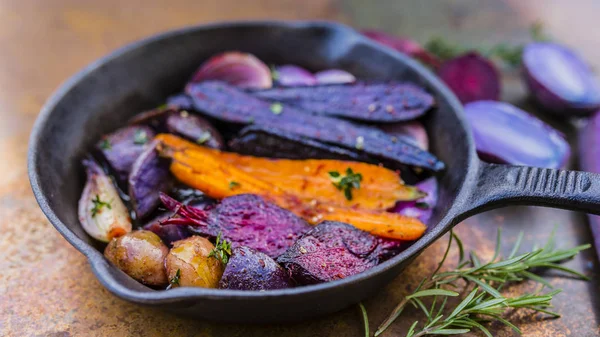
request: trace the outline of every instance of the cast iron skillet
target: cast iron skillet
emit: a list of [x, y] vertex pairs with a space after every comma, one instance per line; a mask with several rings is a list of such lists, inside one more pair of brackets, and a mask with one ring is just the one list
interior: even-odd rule
[[[434, 241], [466, 217], [485, 210], [515, 204], [541, 205], [600, 214], [600, 176], [590, 173], [486, 164], [477, 159], [472, 139], [466, 127], [460, 103], [446, 87], [427, 69], [413, 60], [372, 42], [346, 26], [321, 22], [243, 22], [191, 27], [158, 35], [129, 45], [95, 62], [69, 80], [51, 97], [43, 108], [32, 132], [28, 159], [30, 182], [40, 207], [54, 226], [68, 241], [88, 258], [93, 271], [104, 286], [117, 296], [135, 303], [159, 307], [189, 316], [217, 321], [244, 322], [279, 322], [304, 319], [337, 311], [372, 295], [394, 278], [421, 252]], [[189, 288], [179, 288], [167, 291], [155, 291], [131, 279], [104, 259], [101, 246], [82, 231], [77, 216], [77, 204], [84, 182], [81, 158], [99, 136], [123, 125], [133, 114], [160, 105], [168, 95], [181, 90], [185, 82], [202, 61], [215, 54], [226, 50], [239, 50], [249, 52], [272, 64], [292, 63], [314, 70], [329, 68], [343, 68], [361, 78], [406, 80], [424, 86], [437, 97], [438, 108], [424, 120], [430, 137], [432, 151], [447, 164], [447, 171], [439, 176], [440, 198], [432, 219], [433, 224], [422, 238], [396, 257], [363, 273], [334, 282], [295, 288], [263, 292]]]

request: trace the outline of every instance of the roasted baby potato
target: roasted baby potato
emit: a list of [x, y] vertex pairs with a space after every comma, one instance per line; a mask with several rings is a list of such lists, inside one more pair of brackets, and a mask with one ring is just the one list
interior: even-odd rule
[[224, 266], [222, 262], [213, 256], [209, 256], [215, 247], [209, 240], [199, 236], [192, 236], [188, 238], [174, 242], [172, 248], [166, 258], [166, 268], [169, 281], [172, 287], [186, 286], [212, 288], [216, 288], [223, 274]]

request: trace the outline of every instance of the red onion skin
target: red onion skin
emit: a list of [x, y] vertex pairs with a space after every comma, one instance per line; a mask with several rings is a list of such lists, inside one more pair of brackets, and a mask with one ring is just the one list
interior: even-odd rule
[[570, 156], [570, 147], [561, 133], [535, 117], [507, 103], [492, 101], [477, 101], [465, 105], [464, 111], [471, 128], [477, 150], [481, 158], [494, 162], [548, 168], [563, 168]]
[[441, 65], [438, 71], [438, 75], [451, 89], [463, 104], [480, 100], [499, 100], [501, 87], [500, 76], [496, 68], [492, 62], [475, 52], [470, 52], [447, 61]]
[[[580, 168], [585, 171], [597, 173], [600, 173], [600, 111], [597, 111], [590, 119], [587, 125], [583, 128], [579, 134], [579, 152]], [[589, 214], [588, 218], [598, 258], [600, 256], [600, 216]]]
[[272, 87], [272, 79], [270, 69], [260, 60], [251, 54], [234, 51], [231, 51], [213, 56], [202, 64], [193, 76], [190, 83], [194, 83], [209, 80], [217, 80], [221, 81], [244, 88], [266, 89]]
[[301, 67], [294, 65], [289, 64], [276, 67], [276, 73], [277, 71], [276, 80], [277, 84], [284, 86], [308, 86], [317, 84], [317, 80], [313, 74], [307, 70]]
[[581, 57], [564, 46], [553, 43], [543, 42], [536, 42], [526, 46], [523, 53], [523, 74], [531, 96], [537, 104], [541, 106], [545, 111], [561, 116], [587, 116], [600, 108], [600, 84], [589, 67]]
[[315, 73], [315, 77], [319, 85], [320, 84], [340, 84], [353, 83], [357, 80], [352, 74], [346, 71], [338, 69], [328, 69]]
[[427, 194], [425, 197], [416, 201], [406, 201], [398, 202], [392, 210], [392, 212], [411, 217], [416, 217], [424, 223], [429, 224], [432, 213], [438, 199], [438, 186], [436, 178], [432, 177], [417, 184], [416, 187]]

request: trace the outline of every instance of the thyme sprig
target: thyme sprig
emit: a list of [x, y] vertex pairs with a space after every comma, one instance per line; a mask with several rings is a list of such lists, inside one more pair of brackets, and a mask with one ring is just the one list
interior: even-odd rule
[[91, 214], [93, 218], [94, 217], [98, 214], [102, 212], [102, 208], [105, 207], [109, 209], [112, 209], [111, 201], [102, 201], [99, 196], [100, 195], [96, 194], [94, 199], [92, 199], [93, 206], [91, 210]]
[[352, 189], [360, 189], [360, 184], [363, 178], [361, 173], [356, 173], [350, 168], [346, 168], [346, 175], [344, 176], [337, 171], [332, 171], [328, 172], [330, 179], [332, 183], [338, 190], [343, 191], [344, 195], [347, 200], [352, 200]]
[[209, 253], [208, 257], [213, 257], [220, 261], [225, 265], [227, 264], [232, 253], [231, 248], [231, 243], [221, 237], [221, 233], [219, 233], [216, 239], [215, 248]]
[[[406, 336], [415, 337], [436, 334], [459, 334], [478, 329], [488, 336], [492, 336], [482, 323], [491, 320], [496, 320], [518, 332], [518, 328], [501, 316], [508, 309], [520, 309], [525, 308], [555, 317], [560, 315], [549, 310], [553, 296], [561, 291], [557, 290], [546, 293], [537, 292], [516, 297], [506, 297], [501, 294], [502, 287], [508, 283], [530, 280], [540, 283], [544, 287], [553, 288], [550, 283], [535, 273], [542, 269], [552, 269], [561, 271], [573, 277], [586, 280], [588, 277], [576, 271], [557, 264], [576, 255], [581, 251], [590, 248], [589, 244], [579, 246], [569, 249], [556, 249], [554, 231], [546, 244], [541, 248], [535, 248], [531, 252], [518, 254], [524, 234], [519, 235], [513, 248], [506, 258], [501, 257], [501, 232], [499, 229], [494, 254], [489, 262], [483, 263], [473, 250], [466, 256], [462, 242], [455, 233], [451, 232], [446, 250], [439, 264], [432, 274], [424, 279], [411, 295], [406, 296], [396, 307], [385, 321], [377, 329], [375, 336], [379, 335], [388, 328], [409, 304], [421, 309], [427, 318], [424, 324], [418, 329], [418, 322], [413, 323]], [[448, 298], [459, 296], [459, 293], [445, 288], [459, 288], [458, 281], [463, 280], [469, 285], [474, 285], [473, 290], [447, 316], [446, 307]], [[455, 242], [459, 252], [459, 261], [456, 269], [444, 272], [440, 271], [447, 258], [453, 242]], [[432, 298], [432, 303], [428, 309], [422, 298]]]

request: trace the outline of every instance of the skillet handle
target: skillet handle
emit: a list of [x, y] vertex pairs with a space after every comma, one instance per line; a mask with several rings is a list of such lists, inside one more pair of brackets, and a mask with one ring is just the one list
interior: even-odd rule
[[473, 193], [463, 204], [463, 211], [461, 215], [463, 218], [492, 209], [512, 205], [531, 205], [552, 207], [595, 214], [600, 214], [600, 174], [586, 172], [491, 164], [480, 162], [478, 180]]

